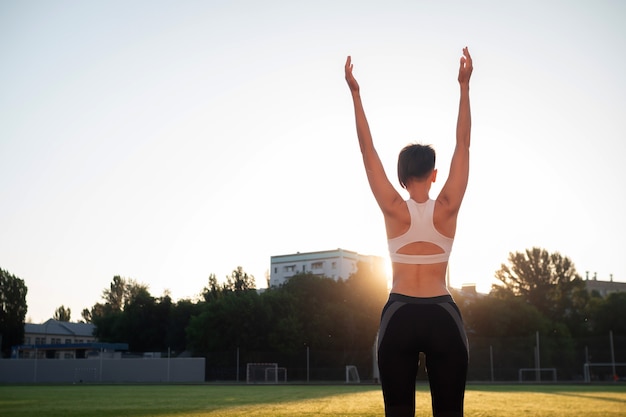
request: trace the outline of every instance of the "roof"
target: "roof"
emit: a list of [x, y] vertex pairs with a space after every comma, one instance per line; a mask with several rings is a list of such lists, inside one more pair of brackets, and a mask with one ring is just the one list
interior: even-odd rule
[[323, 259], [338, 258], [348, 258], [357, 261], [364, 258], [372, 258], [372, 256], [365, 255], [361, 255], [356, 252], [339, 248], [335, 250], [329, 250], [313, 252], [306, 252], [302, 253], [298, 252], [294, 254], [279, 255], [271, 256], [271, 263], [292, 262]]
[[50, 319], [41, 324], [25, 323], [25, 334], [42, 334], [60, 336], [72, 336], [93, 337], [96, 326], [90, 323], [76, 323], [59, 321], [52, 319]]
[[610, 281], [603, 281], [593, 279], [595, 280], [585, 280], [586, 287], [588, 291], [597, 291], [603, 296], [607, 295], [614, 292], [626, 292], [626, 282]]
[[54, 344], [46, 344], [32, 345], [34, 344], [17, 345], [12, 347], [13, 350], [74, 350], [78, 349], [97, 350], [116, 350], [114, 351], [128, 350], [129, 345], [126, 343], [111, 343], [91, 342], [86, 343]]

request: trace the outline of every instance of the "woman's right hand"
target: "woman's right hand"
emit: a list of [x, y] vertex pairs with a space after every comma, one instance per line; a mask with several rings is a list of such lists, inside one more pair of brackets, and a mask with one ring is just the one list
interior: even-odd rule
[[359, 93], [360, 89], [358, 83], [354, 77], [352, 72], [353, 68], [353, 64], [351, 62], [351, 56], [348, 56], [346, 61], [345, 68], [345, 78], [352, 93]]

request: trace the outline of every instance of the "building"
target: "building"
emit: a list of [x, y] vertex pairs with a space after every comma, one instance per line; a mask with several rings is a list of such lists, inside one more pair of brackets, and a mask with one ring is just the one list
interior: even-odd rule
[[94, 335], [95, 325], [88, 323], [76, 323], [66, 322], [51, 319], [41, 324], [25, 323], [24, 345], [12, 346], [12, 357], [24, 359], [66, 359], [87, 358], [91, 352], [98, 352], [120, 350], [128, 350], [128, 344], [108, 344], [98, 343]]
[[205, 381], [205, 358], [171, 357], [162, 358], [154, 353], [141, 356], [125, 354], [129, 347], [127, 343], [99, 343], [94, 335], [95, 325], [88, 323], [71, 323], [51, 319], [42, 324], [25, 323], [25, 344], [12, 347], [11, 360], [0, 360], [0, 384], [49, 383], [200, 383]]
[[288, 279], [297, 274], [305, 273], [309, 273], [330, 278], [337, 280], [347, 280], [351, 274], [357, 272], [357, 265], [362, 262], [371, 266], [374, 270], [383, 271], [385, 270], [384, 258], [378, 256], [362, 255], [355, 252], [341, 249], [323, 251], [291, 254], [285, 255], [271, 256], [270, 281], [269, 283], [270, 287], [277, 287], [288, 281]]
[[586, 287], [589, 292], [597, 292], [600, 296], [605, 297], [610, 294], [616, 292], [626, 292], [626, 282], [619, 282], [613, 281], [613, 277], [611, 273], [610, 277], [610, 281], [597, 280], [597, 275], [594, 273], [593, 279], [589, 279], [589, 273], [587, 272], [585, 281]]
[[82, 343], [95, 342], [96, 338], [94, 335], [95, 325], [90, 323], [77, 323], [67, 322], [50, 319], [41, 324], [26, 323], [24, 339], [25, 344], [43, 345], [44, 344], [59, 344]]

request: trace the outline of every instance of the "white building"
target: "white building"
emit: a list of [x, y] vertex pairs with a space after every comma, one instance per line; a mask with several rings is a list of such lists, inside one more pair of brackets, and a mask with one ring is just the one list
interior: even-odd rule
[[601, 297], [605, 297], [612, 293], [617, 292], [626, 292], [626, 282], [619, 282], [613, 280], [613, 274], [610, 274], [610, 281], [597, 280], [597, 275], [595, 272], [592, 279], [589, 278], [589, 272], [587, 272], [585, 281], [586, 287], [589, 292], [596, 291]]
[[384, 271], [384, 258], [377, 256], [365, 255], [361, 255], [355, 252], [342, 249], [324, 251], [292, 254], [275, 256], [271, 256], [270, 281], [270, 287], [276, 287], [285, 283], [288, 279], [297, 274], [304, 273], [308, 273], [323, 276], [337, 280], [347, 280], [351, 274], [356, 273], [358, 263], [364, 263], [369, 265], [375, 270], [380, 271]]

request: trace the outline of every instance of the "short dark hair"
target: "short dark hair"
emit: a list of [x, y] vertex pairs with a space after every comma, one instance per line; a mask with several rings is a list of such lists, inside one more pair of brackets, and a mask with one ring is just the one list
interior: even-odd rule
[[406, 188], [407, 181], [411, 178], [419, 180], [424, 180], [431, 174], [435, 167], [435, 160], [436, 158], [435, 151], [430, 145], [412, 144], [403, 148], [400, 152], [398, 159], [398, 177], [401, 187]]

